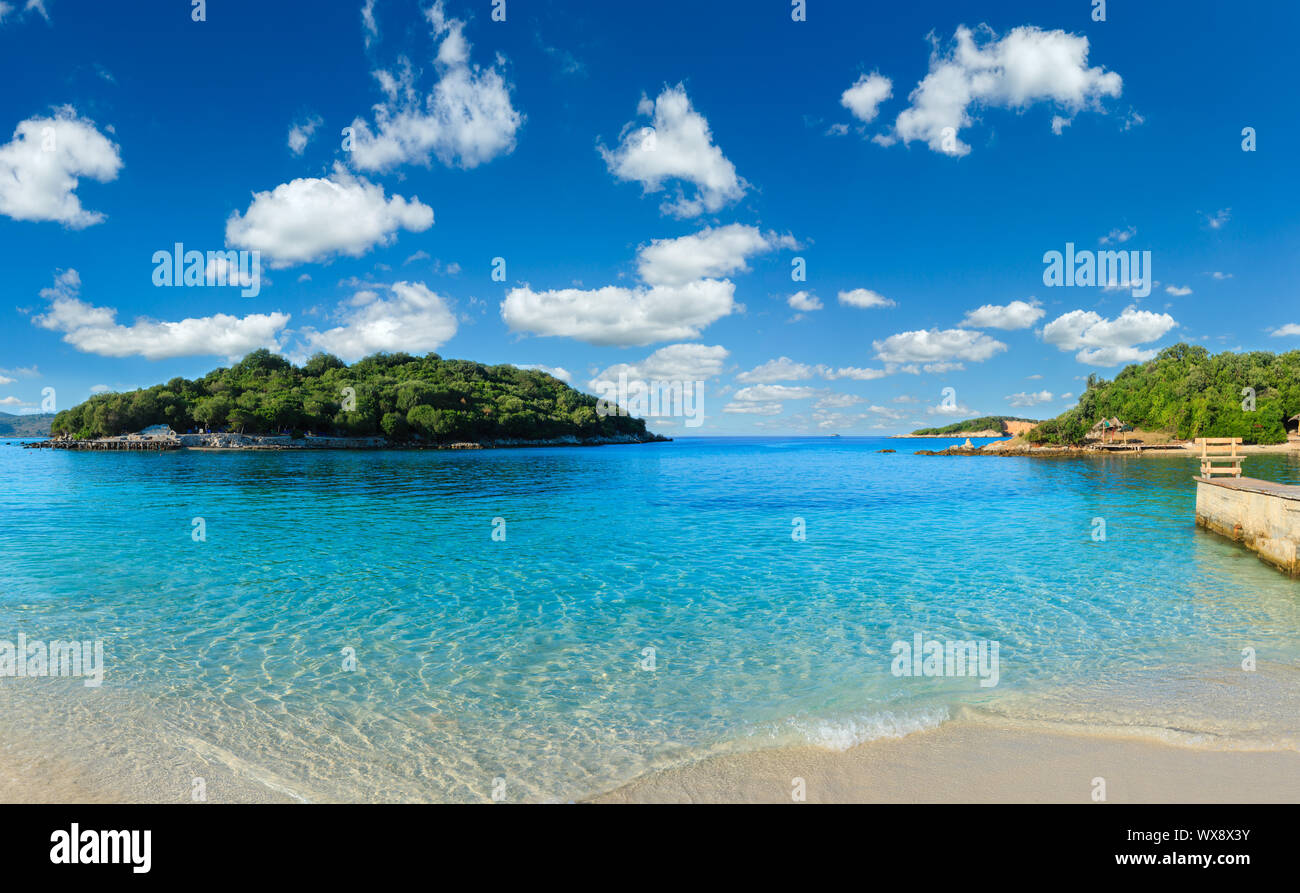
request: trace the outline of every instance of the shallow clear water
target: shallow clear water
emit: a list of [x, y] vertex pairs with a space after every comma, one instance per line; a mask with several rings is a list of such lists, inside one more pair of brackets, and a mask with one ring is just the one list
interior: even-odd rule
[[[966, 709], [1013, 719], [1130, 728], [1209, 745], [1296, 750], [1300, 586], [1241, 548], [1193, 527], [1195, 460], [1191, 456], [1075, 459], [919, 457], [947, 440], [825, 439], [694, 439], [640, 446], [451, 452], [81, 454], [0, 445], [0, 638], [104, 639], [105, 685], [93, 690], [74, 680], [0, 678], [0, 741], [13, 758], [50, 753], [127, 798], [188, 800], [192, 775], [216, 779], [231, 800], [268, 795], [316, 800], [481, 800], [501, 777], [508, 800], [573, 799], [609, 789], [649, 770], [738, 749], [805, 743], [836, 748], [937, 723]], [[1000, 643], [999, 685], [982, 689], [975, 679], [895, 677], [890, 646], [919, 632], [932, 639], [990, 639]], [[1250, 456], [1249, 475], [1300, 484], [1300, 465], [1286, 456]], [[1241, 672], [1241, 650], [1256, 648], [1259, 672]], [[204, 518], [207, 542], [191, 539], [193, 518]], [[791, 539], [793, 518], [805, 519], [807, 541]], [[494, 518], [505, 519], [505, 542], [493, 541]], [[344, 648], [356, 649], [357, 669], [344, 670]], [[1096, 518], [1105, 520], [1105, 541], [1093, 540]]]

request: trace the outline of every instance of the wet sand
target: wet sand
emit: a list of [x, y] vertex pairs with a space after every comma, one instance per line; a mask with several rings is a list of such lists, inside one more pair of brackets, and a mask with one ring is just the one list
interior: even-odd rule
[[1300, 753], [1289, 751], [1222, 751], [1186, 748], [1133, 738], [1107, 737], [1082, 733], [1003, 728], [976, 722], [956, 721], [902, 738], [873, 741], [840, 753], [812, 748], [791, 748], [720, 757], [650, 775], [591, 800], [606, 803], [790, 803], [796, 778], [804, 779], [807, 803], [1093, 803], [1094, 779], [1104, 778], [1107, 803], [1300, 802]]

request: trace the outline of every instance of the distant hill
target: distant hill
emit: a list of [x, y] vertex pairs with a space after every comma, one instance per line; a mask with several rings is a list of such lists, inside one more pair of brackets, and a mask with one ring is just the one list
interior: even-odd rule
[[0, 437], [48, 437], [55, 414], [49, 413], [18, 415], [0, 412]]
[[1091, 375], [1077, 405], [1056, 418], [1041, 423], [1025, 436], [1034, 443], [1081, 444], [1093, 425], [1100, 419], [1114, 417], [1134, 428], [1151, 432], [1164, 432], [1184, 441], [1199, 437], [1241, 437], [1245, 443], [1284, 443], [1287, 439], [1287, 419], [1300, 412], [1300, 350], [1279, 354], [1262, 351], [1211, 355], [1205, 347], [1178, 344], [1163, 350], [1149, 362], [1127, 366], [1110, 382]]
[[1035, 420], [1004, 416], [988, 416], [958, 422], [942, 427], [920, 429], [912, 432], [910, 436], [931, 437], [1013, 436], [1029, 430], [1039, 423]]

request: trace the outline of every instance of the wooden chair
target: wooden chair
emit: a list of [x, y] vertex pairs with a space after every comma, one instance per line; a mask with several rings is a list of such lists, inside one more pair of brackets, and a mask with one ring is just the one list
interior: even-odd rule
[[1196, 442], [1201, 445], [1200, 468], [1202, 477], [1212, 478], [1217, 475], [1241, 478], [1243, 457], [1236, 449], [1242, 443], [1242, 438], [1197, 438]]

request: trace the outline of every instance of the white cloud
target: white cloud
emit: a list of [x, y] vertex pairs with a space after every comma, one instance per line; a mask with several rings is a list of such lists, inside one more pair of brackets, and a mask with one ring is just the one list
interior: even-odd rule
[[90, 394], [98, 394], [111, 392], [112, 388], [104, 384], [96, 384], [89, 389]]
[[294, 156], [301, 156], [315, 132], [323, 122], [319, 116], [313, 116], [291, 126], [288, 136], [287, 144]]
[[365, 0], [361, 10], [362, 19], [365, 42], [366, 47], [369, 48], [378, 36], [378, 27], [374, 13], [374, 9], [376, 0]]
[[[386, 101], [374, 105], [374, 129], [360, 118], [353, 119], [352, 163], [361, 170], [383, 171], [403, 163], [429, 164], [432, 155], [445, 165], [470, 169], [514, 150], [517, 132], [524, 120], [511, 104], [511, 88], [493, 66], [485, 69], [469, 63], [470, 46], [463, 35], [464, 22], [446, 17], [441, 0], [426, 11], [435, 39], [442, 38], [435, 61], [438, 79], [429, 95], [420, 95], [408, 62], [396, 75], [382, 69], [373, 73], [386, 94]], [[367, 21], [368, 32], [373, 24], [373, 15]]]
[[838, 292], [839, 304], [861, 308], [892, 307], [896, 306], [895, 302], [869, 289], [863, 288], [859, 288], [851, 290]]
[[1233, 278], [1233, 274], [1229, 273], [1225, 273], [1220, 271], [1210, 272], [1210, 274], [1213, 278], [1217, 280], [1224, 280], [1228, 279]]
[[835, 370], [827, 370], [823, 373], [823, 377], [829, 380], [843, 379], [858, 380], [877, 380], [886, 377], [892, 373], [886, 370], [857, 367], [842, 367]]
[[0, 385], [5, 385], [14, 383], [18, 380], [9, 376], [0, 375]]
[[769, 360], [753, 369], [735, 376], [737, 381], [749, 383], [769, 383], [781, 381], [805, 380], [814, 377], [822, 368], [796, 362], [783, 356], [777, 359]]
[[787, 300], [788, 305], [795, 310], [803, 312], [810, 312], [823, 309], [824, 306], [820, 299], [806, 291], [799, 291], [789, 297]]
[[[44, 18], [47, 23], [51, 21], [49, 13], [45, 6], [45, 0], [27, 0], [19, 17], [24, 19], [27, 14], [33, 11], [37, 12]], [[13, 12], [15, 8], [11, 3], [5, 2], [0, 2], [0, 25]]]
[[1113, 229], [1106, 235], [1099, 239], [1100, 244], [1121, 243], [1126, 242], [1135, 236], [1137, 232], [1136, 227], [1130, 226], [1123, 230], [1117, 228]]
[[643, 286], [611, 286], [595, 289], [572, 288], [535, 291], [527, 285], [510, 290], [501, 306], [502, 316], [512, 330], [537, 334], [572, 337], [592, 344], [630, 346], [697, 337], [703, 328], [736, 309], [734, 284], [728, 279], [705, 278], [746, 270], [747, 257], [783, 246], [795, 246], [793, 238], [760, 233], [756, 228], [734, 224], [725, 227], [705, 229], [696, 234], [675, 239], [656, 240], [639, 250], [638, 270]]
[[220, 314], [199, 318], [188, 318], [175, 322], [158, 322], [140, 318], [129, 327], [116, 323], [116, 310], [106, 307], [96, 307], [79, 299], [81, 282], [76, 270], [69, 269], [57, 275], [54, 286], [42, 290], [41, 296], [50, 303], [46, 312], [32, 318], [39, 327], [63, 333], [63, 341], [83, 352], [115, 357], [138, 356], [153, 360], [192, 356], [222, 356], [235, 358], [261, 347], [279, 351], [278, 336], [291, 318], [285, 313], [252, 314], [242, 317]]
[[1212, 229], [1221, 229], [1231, 218], [1230, 212], [1231, 208], [1218, 210], [1215, 214], [1206, 216], [1207, 225]]
[[633, 121], [624, 127], [619, 146], [611, 150], [600, 144], [599, 150], [610, 172], [622, 180], [640, 182], [646, 194], [661, 191], [666, 180], [680, 180], [695, 186], [695, 195], [689, 199], [678, 187], [675, 199], [666, 201], [660, 206], [663, 213], [679, 217], [694, 217], [706, 212], [713, 213], [745, 195], [748, 184], [738, 176], [734, 166], [714, 143], [707, 120], [694, 110], [683, 86], [665, 88], [654, 102], [643, 96], [637, 111], [644, 116], [653, 116], [650, 127], [635, 128]]
[[841, 105], [850, 110], [854, 116], [864, 123], [869, 123], [876, 117], [881, 103], [892, 96], [892, 81], [888, 78], [874, 72], [863, 75], [849, 88], [844, 91], [841, 97]]
[[1022, 392], [1006, 396], [1004, 399], [1013, 407], [1029, 407], [1051, 402], [1053, 399], [1053, 394], [1045, 389], [1041, 391], [1028, 393]]
[[1060, 316], [1042, 328], [1042, 339], [1064, 351], [1078, 351], [1075, 359], [1085, 364], [1099, 366], [1113, 366], [1121, 363], [1146, 361], [1154, 357], [1158, 351], [1139, 349], [1136, 345], [1156, 340], [1178, 325], [1169, 314], [1159, 314], [1128, 307], [1115, 319], [1105, 319], [1093, 311], [1075, 310]]
[[1181, 297], [1189, 295], [1193, 293], [1193, 290], [1189, 287], [1185, 286], [1179, 287], [1172, 285], [1168, 285], [1165, 290], [1169, 295]]
[[722, 411], [729, 414], [746, 414], [766, 416], [778, 415], [783, 411], [782, 403], [738, 403], [734, 402], [726, 404]]
[[0, 214], [22, 221], [54, 221], [76, 230], [102, 222], [106, 218], [103, 213], [85, 210], [75, 192], [81, 176], [105, 183], [115, 179], [122, 165], [118, 147], [99, 132], [90, 120], [79, 117], [73, 106], [65, 105], [55, 110], [53, 116], [30, 118], [19, 123], [10, 142], [0, 146]]
[[819, 395], [817, 389], [801, 386], [790, 386], [775, 384], [759, 384], [739, 389], [734, 395], [734, 401], [739, 402], [752, 402], [759, 403], [775, 401], [810, 399]]
[[1291, 323], [1282, 326], [1272, 331], [1270, 336], [1277, 337], [1285, 337], [1300, 336], [1300, 324]]
[[501, 306], [502, 317], [512, 331], [525, 331], [544, 336], [566, 336], [597, 345], [640, 346], [660, 341], [696, 338], [703, 328], [734, 310], [734, 284], [727, 280], [704, 279], [677, 286], [633, 287], [608, 286], [591, 291], [576, 288], [536, 291], [527, 286], [510, 289]]
[[1038, 102], [1048, 102], [1065, 111], [1071, 117], [1053, 121], [1053, 130], [1058, 134], [1077, 112], [1100, 107], [1102, 98], [1121, 95], [1122, 78], [1099, 67], [1088, 68], [1089, 40], [1060, 30], [1045, 31], [1034, 26], [1015, 27], [1001, 39], [985, 25], [976, 31], [959, 25], [953, 45], [945, 55], [936, 45], [931, 55], [929, 72], [908, 97], [912, 105], [899, 114], [890, 133], [876, 138], [882, 144], [923, 140], [933, 151], [961, 157], [969, 153], [971, 148], [958, 137], [961, 130], [973, 125], [972, 108], [1003, 108], [1021, 111]]
[[1016, 330], [1030, 327], [1046, 314], [1035, 299], [1029, 302], [1015, 300], [1006, 305], [995, 305], [987, 304], [967, 313], [960, 325], [978, 328], [993, 328], [1005, 330]]
[[[887, 363], [903, 364], [916, 363], [942, 364], [957, 361], [981, 362], [1007, 349], [1006, 345], [982, 333], [961, 329], [937, 329], [910, 331], [892, 335], [882, 341], [872, 341], [878, 358]], [[946, 371], [940, 368], [926, 371]]]
[[979, 413], [963, 403], [948, 404], [942, 403], [932, 407], [928, 407], [926, 411], [928, 415], [937, 415], [968, 418], [981, 415]]
[[793, 237], [764, 234], [755, 227], [738, 224], [732, 224], [722, 227], [706, 228], [695, 234], [671, 239], [657, 239], [640, 249], [638, 255], [638, 272], [641, 279], [649, 285], [680, 286], [701, 278], [716, 278], [738, 272], [748, 272], [747, 260], [750, 256], [774, 250], [778, 247], [793, 248], [798, 246]]
[[[350, 300], [339, 305], [338, 316], [341, 325], [323, 331], [307, 328], [300, 333], [310, 351], [323, 350], [350, 361], [381, 351], [392, 352], [402, 351], [419, 354], [436, 350], [457, 332], [457, 322], [445, 299], [420, 282], [398, 282], [391, 285], [379, 285], [359, 292]], [[375, 289], [382, 289], [388, 294], [384, 298]]]
[[612, 365], [596, 375], [589, 385], [592, 390], [600, 391], [600, 382], [617, 382], [620, 374], [626, 375], [629, 381], [704, 381], [719, 375], [729, 352], [721, 345], [709, 346], [690, 343], [667, 345], [657, 350], [641, 361], [635, 363]]
[[420, 233], [433, 225], [433, 210], [413, 196], [410, 200], [398, 195], [386, 199], [383, 187], [353, 176], [337, 163], [330, 178], [298, 178], [267, 192], [257, 192], [244, 215], [234, 212], [226, 223], [226, 238], [228, 245], [261, 251], [273, 267], [285, 267], [301, 263], [323, 261], [339, 254], [358, 257], [376, 245], [390, 243], [400, 228]]
[[814, 404], [815, 408], [820, 409], [846, 408], [862, 402], [862, 398], [855, 395], [839, 393], [831, 393], [821, 398]]

